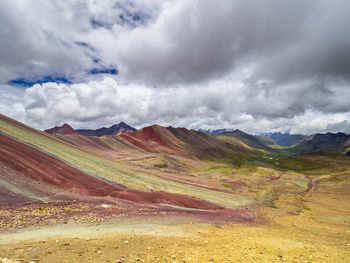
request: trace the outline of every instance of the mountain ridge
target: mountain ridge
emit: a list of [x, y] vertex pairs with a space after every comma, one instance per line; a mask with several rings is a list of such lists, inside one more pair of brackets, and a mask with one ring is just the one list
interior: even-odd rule
[[291, 147], [287, 149], [287, 151], [296, 154], [311, 153], [324, 151], [335, 152], [339, 152], [344, 154], [348, 153], [350, 146], [350, 135], [341, 132], [335, 133], [328, 132], [323, 134], [319, 133], [314, 134], [307, 137], [305, 139]]
[[94, 136], [101, 137], [105, 135], [111, 135], [119, 133], [134, 131], [136, 131], [137, 130], [133, 127], [129, 125], [124, 122], [119, 122], [121, 123], [115, 124], [113, 125], [107, 128], [108, 127], [97, 128], [99, 129], [77, 129], [76, 131], [81, 134], [87, 136]]
[[[66, 123], [61, 126], [54, 127], [45, 131], [63, 140], [77, 144], [92, 145], [90, 148], [97, 148], [113, 150], [102, 142], [96, 140], [82, 143], [83, 137], [79, 140], [75, 139], [80, 136], [85, 136], [88, 138], [117, 135], [113, 140], [119, 139], [118, 147], [122, 144], [132, 148], [147, 152], [156, 152], [170, 154], [189, 155], [193, 154], [198, 157], [208, 156], [222, 158], [230, 152], [234, 152], [239, 148], [239, 152], [247, 151], [246, 145], [254, 149], [267, 151], [271, 153], [288, 154], [299, 154], [320, 152], [324, 151], [333, 152], [338, 152], [348, 156], [350, 155], [350, 135], [341, 132], [335, 133], [318, 133], [307, 136], [299, 134], [294, 135], [287, 133], [260, 133], [263, 135], [252, 135], [244, 132], [238, 129], [196, 130], [191, 130], [184, 128], [164, 127], [156, 124], [137, 130], [123, 122], [107, 128], [104, 127], [96, 130], [89, 129], [83, 130], [75, 130]], [[235, 144], [236, 149], [231, 148], [234, 142], [222, 137], [231, 137], [236, 139], [244, 145]], [[220, 141], [232, 145], [229, 147], [219, 142]], [[276, 149], [276, 146], [283, 146], [281, 150]]]
[[66, 123], [65, 123], [61, 126], [56, 126], [52, 128], [44, 130], [46, 132], [50, 134], [77, 134], [77, 133], [71, 126]]
[[266, 144], [283, 146], [284, 147], [288, 147], [293, 145], [301, 141], [307, 137], [307, 135], [299, 134], [291, 134], [287, 132], [286, 133], [276, 132], [270, 132], [266, 133], [259, 133], [261, 134], [255, 136], [257, 139]]

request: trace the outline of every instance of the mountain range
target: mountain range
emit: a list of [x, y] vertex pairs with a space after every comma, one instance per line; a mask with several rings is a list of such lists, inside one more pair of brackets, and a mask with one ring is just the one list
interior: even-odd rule
[[250, 146], [258, 149], [262, 149], [279, 154], [300, 154], [320, 152], [324, 151], [327, 152], [337, 152], [350, 155], [350, 135], [343, 133], [330, 133], [330, 132], [323, 134], [319, 133], [308, 136], [307, 135], [283, 133], [278, 132], [272, 133], [262, 133], [259, 135], [251, 135], [236, 129], [217, 129], [215, 130], [201, 130], [199, 131], [217, 136], [226, 136], [233, 137]]
[[88, 136], [95, 136], [100, 137], [106, 135], [112, 135], [120, 133], [126, 133], [132, 131], [136, 131], [136, 129], [130, 126], [123, 122], [118, 123], [120, 124], [115, 124], [111, 126], [108, 128], [104, 127], [97, 129], [79, 129], [75, 130], [70, 126], [67, 124], [65, 124], [61, 126], [57, 126], [53, 128], [47, 129], [44, 131], [51, 134], [72, 134], [76, 132], [83, 135]]
[[[110, 202], [114, 203], [151, 205], [161, 209], [165, 203], [177, 207], [215, 211], [219, 214], [226, 209], [243, 206], [256, 202], [256, 195], [247, 190], [238, 195], [235, 188], [242, 187], [247, 183], [232, 181], [227, 169], [239, 169], [243, 167], [260, 166], [270, 169], [296, 169], [288, 163], [293, 159], [277, 156], [305, 154], [323, 151], [349, 155], [350, 145], [350, 136], [343, 133], [316, 134], [308, 137], [290, 147], [279, 149], [264, 144], [254, 136], [238, 130], [224, 130], [214, 133], [154, 125], [137, 130], [122, 122], [109, 128], [103, 128], [95, 130], [75, 130], [67, 124], [43, 131], [32, 128], [0, 114], [0, 204], [8, 205], [21, 203], [50, 201], [55, 202], [78, 200], [82, 202]], [[266, 200], [274, 187], [261, 193], [261, 200]]]
[[121, 122], [118, 124], [113, 125], [108, 128], [105, 127], [93, 130], [94, 129], [81, 129], [75, 130], [79, 133], [86, 136], [95, 136], [100, 137], [106, 135], [111, 135], [119, 133], [126, 133], [132, 131], [136, 131], [136, 129], [130, 126], [123, 122]]
[[[323, 151], [330, 152], [337, 152], [348, 154], [350, 147], [350, 135], [343, 133], [336, 133], [316, 134], [309, 136], [299, 134], [295, 135], [287, 133], [263, 133], [260, 135], [251, 135], [240, 130], [234, 129], [200, 130], [196, 131], [183, 128], [164, 127], [157, 125], [148, 126], [138, 130], [123, 122], [121, 122], [108, 128], [90, 129], [79, 129], [75, 130], [67, 124], [49, 129], [44, 131], [68, 142], [78, 145], [84, 145], [88, 147], [87, 141], [91, 142], [90, 148], [101, 148], [106, 149], [111, 148], [103, 142], [109, 137], [101, 138], [108, 135], [114, 135], [115, 142], [118, 142], [118, 149], [122, 148], [122, 145], [130, 149], [135, 149], [148, 152], [153, 152], [175, 154], [193, 155], [199, 158], [207, 157], [218, 158], [224, 158], [228, 156], [230, 151], [247, 151], [247, 149], [262, 150], [273, 153], [288, 154], [298, 154], [319, 152]], [[283, 146], [283, 151], [278, 151], [275, 146]], [[232, 145], [235, 145], [233, 150]]]
[[289, 148], [288, 151], [295, 154], [308, 153], [319, 152], [323, 151], [334, 152], [338, 152], [346, 154], [349, 154], [350, 148], [350, 135], [345, 134], [340, 132], [338, 133], [332, 133], [328, 132], [330, 133], [322, 134], [318, 133], [307, 137], [302, 140], [298, 143]]
[[306, 135], [298, 134], [293, 134], [276, 132], [274, 133], [262, 133], [258, 136], [256, 136], [256, 138], [265, 144], [270, 145], [277, 145], [287, 147], [291, 146], [301, 141], [307, 137]]

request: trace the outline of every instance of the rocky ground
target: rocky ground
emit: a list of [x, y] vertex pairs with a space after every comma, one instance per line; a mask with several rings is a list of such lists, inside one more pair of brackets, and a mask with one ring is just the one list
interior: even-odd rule
[[[136, 262], [279, 262], [350, 262], [350, 240], [349, 215], [346, 208], [340, 213], [342, 207], [347, 201], [347, 196], [340, 191], [338, 195], [334, 195], [328, 209], [322, 201], [328, 193], [321, 190], [316, 193], [303, 196], [296, 196], [292, 194], [282, 196], [276, 201], [274, 207], [263, 208], [257, 217], [264, 217], [267, 221], [258, 223], [240, 223], [222, 224], [199, 222], [193, 218], [177, 216], [170, 216], [166, 214], [143, 217], [121, 217], [112, 219], [108, 222], [96, 221], [79, 222], [71, 219], [67, 224], [57, 224], [49, 226], [34, 226], [18, 231], [3, 233], [0, 238], [0, 254], [3, 262]], [[339, 218], [334, 218], [333, 213], [337, 213]]]
[[35, 203], [18, 206], [0, 207], [0, 262], [8, 263], [51, 262], [168, 262], [172, 263], [199, 262], [297, 262], [305, 263], [318, 262], [350, 262], [350, 183], [342, 173], [340, 178], [337, 173], [336, 181], [328, 176], [320, 176], [317, 184], [308, 191], [300, 192], [287, 192], [280, 194], [270, 205], [238, 210], [237, 215], [229, 218], [222, 216], [216, 212], [214, 217], [207, 211], [198, 211], [167, 206], [160, 210], [158, 206], [142, 206], [118, 205], [99, 203]]

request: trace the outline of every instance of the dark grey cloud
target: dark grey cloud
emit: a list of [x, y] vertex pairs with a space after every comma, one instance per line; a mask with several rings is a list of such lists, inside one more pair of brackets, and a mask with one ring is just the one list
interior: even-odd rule
[[206, 1], [205, 5], [200, 1], [177, 1], [169, 5], [154, 24], [146, 28], [129, 32], [116, 42], [120, 47], [116, 52], [116, 57], [122, 72], [131, 78], [138, 78], [153, 84], [167, 84], [195, 82], [201, 81], [224, 75], [234, 70], [235, 66], [250, 66], [254, 68], [250, 81], [256, 81], [262, 78], [269, 78], [277, 82], [298, 80], [318, 76], [347, 77], [349, 70], [349, 46], [350, 40], [347, 33], [347, 26], [350, 22], [347, 12], [350, 6], [348, 1], [272, 1], [268, 0], [258, 1], [224, 1], [219, 4], [215, 1]]
[[[117, 1], [102, 1], [98, 3], [92, 0], [82, 1], [49, 1], [41, 0], [33, 1], [5, 0], [0, 2], [0, 82], [3, 83], [16, 78], [32, 80], [41, 79], [46, 76], [58, 77], [82, 81], [91, 69], [100, 67], [105, 68], [116, 68], [116, 62], [110, 62], [106, 63], [106, 59], [101, 56], [98, 45], [90, 44], [83, 41], [83, 36], [96, 29], [94, 25], [98, 22], [101, 26], [110, 27], [121, 24], [128, 28], [146, 24], [146, 21], [151, 20], [153, 13], [156, 14], [158, 3], [147, 4], [142, 2], [136, 3], [127, 0]], [[148, 14], [152, 8], [152, 13]]]
[[123, 120], [139, 127], [154, 123], [195, 128], [236, 127], [253, 132], [268, 130], [284, 130], [308, 133], [338, 128], [347, 129], [350, 119], [350, 37], [348, 33], [350, 2], [345, 0], [296, 0], [292, 1], [252, 0], [205, 0], [178, 0], [66, 1], [26, 1], [6, 0], [0, 2], [0, 82], [11, 84], [36, 82], [40, 84], [20, 89], [3, 84], [0, 94], [0, 111], [43, 129], [64, 122], [70, 122], [78, 127], [106, 125]]

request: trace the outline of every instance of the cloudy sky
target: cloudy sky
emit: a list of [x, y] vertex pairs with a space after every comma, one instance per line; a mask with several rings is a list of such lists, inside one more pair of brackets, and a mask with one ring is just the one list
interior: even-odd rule
[[154, 123], [192, 128], [238, 128], [251, 133], [275, 131], [310, 134], [315, 132], [336, 131], [350, 132], [350, 0], [295, 0], [291, 1], [259, 0], [121, 0], [117, 1], [77, 0], [1, 0], [0, 8], [0, 112], [40, 129], [62, 124], [66, 122], [77, 128], [109, 126], [122, 120], [138, 128]]

